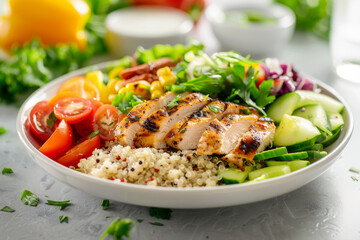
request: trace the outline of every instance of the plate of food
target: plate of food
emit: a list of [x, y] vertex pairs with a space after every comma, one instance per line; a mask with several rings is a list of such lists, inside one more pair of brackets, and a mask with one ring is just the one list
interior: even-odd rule
[[200, 44], [186, 45], [159, 45], [147, 50], [139, 48], [133, 56], [81, 69], [65, 75], [49, 83], [31, 95], [24, 103], [18, 113], [17, 128], [20, 139], [35, 162], [52, 176], [69, 185], [96, 196], [137, 205], [176, 208], [199, 208], [222, 207], [249, 203], [267, 199], [292, 191], [308, 183], [321, 175], [338, 159], [350, 138], [353, 128], [353, 119], [350, 109], [342, 97], [329, 86], [311, 77], [297, 72], [291, 64], [280, 63], [278, 59], [252, 60], [235, 52], [219, 52], [209, 56]]

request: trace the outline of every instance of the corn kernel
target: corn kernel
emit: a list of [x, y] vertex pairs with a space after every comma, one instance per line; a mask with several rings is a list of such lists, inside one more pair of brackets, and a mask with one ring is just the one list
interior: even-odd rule
[[151, 93], [157, 90], [162, 90], [163, 88], [160, 83], [159, 81], [155, 81], [151, 83], [150, 91]]
[[159, 78], [159, 80], [162, 86], [165, 87], [170, 84], [175, 84], [177, 79], [176, 76], [171, 70], [169, 67], [163, 67], [165, 68], [161, 68], [157, 71], [157, 75]]
[[162, 90], [156, 90], [152, 92], [151, 95], [151, 99], [157, 98], [163, 95], [164, 93], [164, 91]]

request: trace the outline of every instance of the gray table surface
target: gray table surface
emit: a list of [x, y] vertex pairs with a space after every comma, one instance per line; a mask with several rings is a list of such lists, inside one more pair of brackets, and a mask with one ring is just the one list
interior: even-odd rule
[[[329, 170], [315, 180], [299, 189], [275, 198], [259, 202], [232, 207], [196, 210], [173, 210], [172, 220], [160, 220], [165, 226], [153, 226], [148, 223], [158, 220], [149, 216], [149, 208], [111, 201], [111, 208], [104, 212], [100, 206], [102, 199], [90, 195], [61, 183], [49, 175], [34, 163], [23, 147], [16, 133], [15, 122], [18, 109], [13, 106], [0, 105], [0, 125], [9, 131], [0, 137], [0, 168], [11, 167], [16, 174], [10, 175], [0, 175], [0, 209], [6, 204], [17, 210], [13, 213], [0, 212], [0, 239], [97, 239], [115, 217], [130, 218], [136, 222], [136, 229], [131, 233], [132, 239], [360, 239], [360, 183], [350, 177], [355, 174], [349, 171], [350, 166], [360, 168], [358, 149], [360, 141], [358, 122], [360, 118], [360, 87], [339, 79], [332, 74], [328, 43], [308, 34], [296, 34], [282, 56], [283, 60], [294, 63], [297, 69], [320, 79], [334, 87], [349, 103], [355, 118], [355, 127], [353, 136], [341, 157]], [[26, 206], [19, 199], [23, 189], [28, 189], [40, 196], [41, 202], [37, 207]], [[45, 205], [46, 199], [61, 200], [71, 199], [72, 205], [61, 212], [58, 207]], [[59, 215], [69, 215], [69, 223], [59, 223]], [[215, 51], [218, 47], [214, 39], [205, 39]], [[136, 219], [143, 219], [143, 223], [137, 223]], [[200, 29], [200, 39], [202, 34]]]

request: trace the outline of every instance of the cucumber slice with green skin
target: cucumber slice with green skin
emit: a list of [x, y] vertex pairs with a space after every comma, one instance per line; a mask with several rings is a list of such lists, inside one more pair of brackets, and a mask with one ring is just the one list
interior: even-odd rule
[[307, 151], [308, 155], [308, 159], [312, 161], [315, 161], [326, 156], [327, 154], [327, 152], [325, 151]]
[[314, 144], [313, 146], [306, 148], [303, 150], [309, 151], [313, 150], [314, 151], [322, 151], [324, 147], [323, 146], [322, 144]]
[[280, 176], [291, 172], [291, 170], [289, 166], [287, 165], [278, 165], [280, 166], [275, 166], [267, 167], [252, 171], [249, 174], [249, 180], [253, 180], [257, 179], [262, 178], [266, 179]]
[[344, 105], [340, 102], [334, 99], [333, 98], [323, 94], [310, 91], [302, 90], [298, 90], [294, 92], [299, 95], [300, 99], [295, 107], [296, 108], [311, 104], [319, 104], [323, 107], [326, 112], [340, 112], [344, 109]]
[[286, 148], [287, 147], [281, 147], [279, 148], [273, 149], [261, 152], [262, 153], [258, 153], [254, 156], [253, 160], [257, 161], [267, 159], [272, 158], [283, 155], [283, 154], [287, 154], [288, 152]]
[[308, 120], [297, 116], [290, 116], [286, 114], [283, 117], [279, 126], [276, 130], [274, 140], [274, 144], [277, 146], [286, 146], [289, 152], [303, 149], [307, 147], [310, 147], [315, 144], [315, 142], [321, 134], [319, 130]]
[[278, 157], [274, 158], [274, 160], [283, 161], [289, 161], [301, 159], [305, 159], [308, 158], [308, 153], [306, 152], [296, 152], [294, 153], [290, 153], [282, 155]]
[[309, 120], [317, 127], [328, 135], [332, 135], [330, 124], [328, 117], [325, 111], [321, 105], [317, 104], [314, 104], [310, 105], [306, 105], [294, 111], [293, 115], [305, 118]]
[[339, 128], [340, 128], [344, 125], [344, 121], [342, 115], [338, 113], [328, 113], [329, 123], [330, 121], [331, 127], [331, 131], [335, 131]]
[[309, 165], [310, 165], [310, 161], [306, 160], [295, 160], [291, 161], [267, 161], [265, 162], [266, 166], [270, 167], [273, 166], [284, 165], [288, 165], [290, 167], [291, 171], [292, 172], [305, 167]]
[[266, 112], [268, 116], [269, 117], [274, 120], [275, 123], [278, 124], [280, 123], [285, 113], [286, 114], [291, 115], [293, 112], [297, 104], [300, 99], [299, 95], [293, 92], [292, 93], [288, 93], [281, 96], [274, 101], [270, 106]]
[[234, 184], [243, 183], [246, 179], [248, 176], [249, 172], [251, 172], [253, 168], [254, 167], [246, 166], [244, 171], [241, 170], [236, 168], [228, 168], [223, 171], [219, 171], [216, 173], [222, 177], [222, 182], [226, 184]]
[[330, 136], [324, 140], [323, 139], [322, 143], [324, 147], [330, 146], [333, 143], [338, 139], [340, 135], [342, 130], [342, 126], [341, 126], [336, 130], [335, 131], [332, 136]]

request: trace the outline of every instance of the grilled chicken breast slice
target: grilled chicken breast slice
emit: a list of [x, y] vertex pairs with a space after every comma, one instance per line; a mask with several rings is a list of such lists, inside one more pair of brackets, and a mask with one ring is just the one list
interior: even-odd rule
[[[118, 125], [115, 131], [115, 135], [118, 143], [124, 146], [134, 146], [133, 140], [136, 134], [139, 130], [142, 123], [153, 113], [170, 103], [178, 94], [172, 92], [168, 92], [159, 98], [142, 102], [133, 108], [127, 115]], [[189, 93], [184, 93], [180, 96], [185, 96], [189, 95]]]
[[227, 154], [236, 147], [236, 145], [244, 134], [249, 130], [250, 126], [254, 124], [257, 121], [258, 117], [257, 115], [250, 115], [228, 114], [220, 121], [216, 119], [211, 122], [209, 126], [206, 130], [202, 135], [199, 141], [197, 150], [197, 154], [202, 155], [223, 154]]
[[227, 114], [231, 113], [235, 113], [240, 114], [244, 112], [250, 112], [255, 111], [257, 115], [256, 109], [251, 109], [244, 106], [218, 100], [214, 100], [199, 111], [184, 119], [175, 124], [173, 128], [168, 133], [165, 138], [166, 143], [170, 146], [176, 149], [184, 150], [191, 149], [197, 149], [199, 141], [204, 132], [208, 127], [213, 120], [216, 119], [220, 120]]
[[243, 161], [246, 160], [252, 162], [254, 157], [257, 152], [261, 152], [268, 146], [272, 143], [275, 133], [275, 126], [273, 120], [269, 118], [260, 118], [256, 123], [251, 126], [249, 131], [246, 133], [244, 135], [239, 142], [234, 150], [230, 153], [223, 157], [223, 159], [229, 162], [237, 165], [238, 167], [243, 168]]
[[148, 117], [141, 126], [139, 131], [136, 135], [134, 141], [135, 147], [148, 147], [163, 148], [167, 147], [165, 140], [165, 136], [176, 123], [197, 111], [210, 102], [210, 100], [203, 95], [199, 93], [193, 93], [185, 97], [180, 98], [177, 105], [171, 108], [166, 106], [162, 108]]

